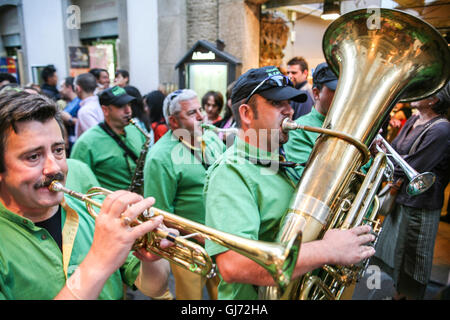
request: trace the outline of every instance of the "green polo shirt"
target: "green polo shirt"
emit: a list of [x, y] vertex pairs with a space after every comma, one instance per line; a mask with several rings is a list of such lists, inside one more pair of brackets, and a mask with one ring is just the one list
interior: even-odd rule
[[[65, 285], [65, 278], [63, 267], [62, 253], [57, 244], [45, 229], [35, 226], [33, 222], [8, 210], [0, 202], [0, 299], [30, 300], [34, 299], [45, 300], [54, 298]], [[68, 269], [69, 278], [83, 260], [90, 249], [93, 239], [95, 220], [87, 213], [83, 203], [66, 195], [65, 199], [68, 205], [79, 214], [79, 224], [73, 247]], [[123, 299], [123, 282], [130, 286], [132, 286], [139, 272], [140, 266], [139, 260], [130, 254], [125, 264], [109, 278], [100, 294], [98, 299]], [[66, 218], [66, 211], [62, 209], [62, 231]]]
[[[85, 132], [80, 136], [74, 145], [71, 154], [71, 158], [80, 160], [88, 165], [94, 173], [101, 186], [112, 191], [126, 189], [130, 186], [136, 166], [136, 164], [117, 143], [114, 139], [107, 134], [100, 126], [96, 125]], [[129, 149], [139, 158], [141, 149], [146, 140], [146, 138], [138, 129], [131, 125], [125, 126], [125, 135], [119, 135], [120, 138]]]
[[[289, 138], [287, 143], [283, 147], [285, 151], [287, 160], [301, 164], [307, 162], [317, 139], [321, 133], [318, 133], [299, 129], [297, 130], [293, 130], [289, 132]], [[310, 113], [299, 118], [295, 122], [302, 125], [316, 127], [322, 127], [326, 116], [321, 114], [313, 107]], [[361, 169], [362, 173], [367, 173], [373, 161], [372, 157]], [[305, 167], [303, 166], [298, 166], [295, 168], [300, 178], [301, 177]]]
[[200, 159], [207, 166], [211, 164], [224, 152], [226, 147], [223, 143], [213, 131], [206, 130], [203, 136], [206, 147], [205, 157], [203, 157], [201, 151], [196, 151], [196, 156], [192, 153], [190, 149], [182, 143], [174, 136], [171, 130], [160, 138], [150, 150], [146, 158], [144, 170], [144, 197], [154, 196], [155, 200], [155, 207], [170, 212], [199, 223], [204, 223], [204, 214], [203, 189], [206, 170]]
[[[206, 216], [205, 224], [213, 228], [249, 239], [274, 242], [279, 229], [281, 220], [287, 210], [294, 190], [295, 184], [284, 171], [276, 166], [267, 165], [267, 160], [279, 161], [278, 153], [269, 153], [248, 144], [237, 137], [234, 143], [224, 154], [208, 171], [204, 191], [205, 196]], [[249, 284], [234, 283], [230, 284], [221, 279], [218, 289], [219, 293], [219, 299], [258, 299], [257, 287]], [[210, 241], [206, 241], [206, 250], [212, 257], [229, 249]], [[259, 164], [256, 160], [266, 165]]]
[[[286, 153], [287, 160], [301, 164], [306, 163], [317, 139], [321, 133], [318, 133], [299, 129], [297, 130], [293, 130], [289, 132], [289, 137], [288, 141], [283, 147]], [[313, 107], [310, 113], [295, 120], [296, 123], [303, 125], [317, 127], [322, 127], [325, 117], [314, 108]], [[301, 176], [305, 166], [297, 166], [296, 170], [300, 177]]]

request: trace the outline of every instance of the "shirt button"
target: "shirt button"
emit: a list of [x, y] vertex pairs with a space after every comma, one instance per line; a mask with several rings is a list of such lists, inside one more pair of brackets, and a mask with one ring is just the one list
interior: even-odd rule
[[44, 233], [41, 237], [42, 240], [46, 240], [47, 238], [47, 237]]

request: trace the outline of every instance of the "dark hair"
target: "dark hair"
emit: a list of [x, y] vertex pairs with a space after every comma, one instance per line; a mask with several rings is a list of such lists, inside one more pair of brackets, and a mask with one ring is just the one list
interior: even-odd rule
[[439, 100], [432, 106], [432, 110], [436, 113], [440, 115], [447, 116], [449, 111], [450, 103], [450, 81], [435, 95]]
[[210, 96], [212, 96], [214, 99], [215, 103], [219, 108], [218, 113], [220, 113], [223, 107], [224, 103], [223, 95], [218, 91], [214, 91], [210, 90], [212, 91], [208, 91], [202, 98], [201, 104], [202, 102], [202, 107], [207, 104], [207, 102]]
[[[236, 125], [237, 128], [242, 128], [241, 125], [241, 120], [239, 112], [239, 107], [243, 104], [244, 104], [246, 98], [245, 98], [240, 101], [232, 105], [232, 111], [233, 115]], [[249, 100], [247, 103], [251, 108], [255, 116], [254, 117], [256, 120], [258, 117], [258, 112], [256, 106], [256, 95], [253, 95]]]
[[94, 75], [94, 76], [98, 81], [100, 78], [101, 71], [102, 72], [107, 72], [109, 74], [107, 70], [106, 69], [98, 68], [92, 68], [94, 69], [90, 69], [89, 72], [90, 74]]
[[7, 80], [8, 81], [11, 83], [17, 83], [17, 80], [15, 76], [9, 73], [4, 72], [0, 72], [0, 82]]
[[299, 65], [302, 72], [305, 70], [309, 70], [308, 65], [306, 61], [303, 57], [299, 56], [297, 57], [295, 57], [288, 61], [287, 65]]
[[90, 93], [94, 92], [97, 87], [97, 84], [95, 76], [94, 76], [90, 73], [85, 73], [78, 75], [76, 79], [75, 84], [81, 87], [81, 89], [85, 92]]
[[131, 101], [130, 104], [132, 111], [132, 116], [137, 118], [143, 122], [148, 132], [149, 130], [150, 132], [150, 125], [149, 120], [147, 116], [144, 111], [144, 105], [142, 96], [140, 92], [136, 87], [130, 86], [125, 86], [124, 89], [127, 93], [127, 94], [136, 98], [136, 99]]
[[0, 94], [0, 173], [5, 171], [4, 157], [7, 134], [8, 130], [11, 128], [17, 133], [16, 123], [28, 121], [38, 121], [43, 123], [52, 118], [55, 119], [60, 127], [63, 136], [64, 138], [64, 126], [57, 106], [55, 102], [44, 95], [38, 94], [32, 94], [22, 91], [10, 91]]
[[119, 74], [123, 76], [122, 77], [130, 79], [129, 78], [129, 72], [127, 70], [121, 69], [117, 69], [115, 73], [116, 78]]
[[149, 109], [150, 124], [151, 123], [164, 121], [163, 108], [163, 103], [165, 98], [164, 94], [160, 91], [158, 89], [147, 94], [145, 98], [145, 101]]
[[41, 75], [41, 76], [45, 83], [46, 81], [47, 83], [48, 78], [50, 78], [56, 71], [55, 67], [52, 65], [48, 65], [42, 70]]
[[71, 88], [74, 92], [74, 77], [73, 77], [70, 76], [65, 78], [64, 83], [66, 87], [71, 87]]

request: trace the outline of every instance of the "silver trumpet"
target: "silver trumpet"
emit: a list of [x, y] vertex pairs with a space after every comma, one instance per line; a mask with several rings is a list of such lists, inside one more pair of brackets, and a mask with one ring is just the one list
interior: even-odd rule
[[386, 154], [391, 157], [401, 168], [410, 182], [407, 186], [406, 190], [409, 195], [413, 196], [418, 195], [428, 190], [434, 183], [436, 178], [435, 174], [431, 172], [419, 173], [406, 162], [394, 149], [379, 133], [377, 137], [389, 153], [390, 154]]

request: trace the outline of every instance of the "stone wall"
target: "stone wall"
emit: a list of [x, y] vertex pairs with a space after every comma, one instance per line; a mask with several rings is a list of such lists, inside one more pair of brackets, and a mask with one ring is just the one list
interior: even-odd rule
[[199, 40], [205, 40], [215, 43], [217, 39], [223, 40], [225, 44], [224, 50], [242, 61], [242, 66], [237, 72], [237, 76], [251, 68], [259, 67], [260, 40], [260, 4], [261, 0], [256, 1], [234, 0], [158, 0], [159, 58], [160, 83], [168, 85], [178, 83], [178, 74], [174, 67], [192, 46]]

